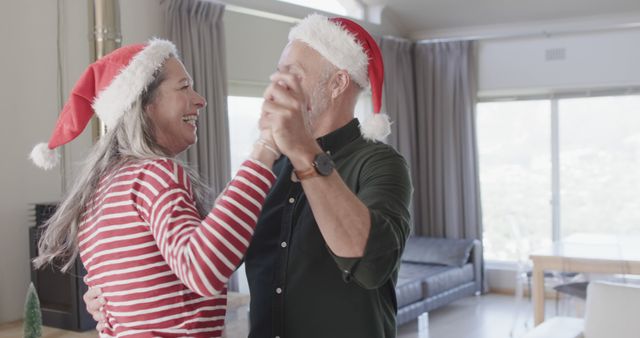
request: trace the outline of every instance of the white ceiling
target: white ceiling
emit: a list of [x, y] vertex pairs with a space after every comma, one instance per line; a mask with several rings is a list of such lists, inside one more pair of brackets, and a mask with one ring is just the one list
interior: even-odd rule
[[[444, 32], [452, 30], [459, 30], [465, 27], [504, 26], [531, 23], [551, 22], [592, 19], [607, 17], [610, 24], [629, 24], [631, 20], [636, 23], [640, 22], [640, 0], [361, 0], [369, 6], [384, 5], [383, 19], [388, 20], [401, 31], [414, 38], [434, 36], [434, 32]], [[614, 18], [619, 17], [618, 23]]]

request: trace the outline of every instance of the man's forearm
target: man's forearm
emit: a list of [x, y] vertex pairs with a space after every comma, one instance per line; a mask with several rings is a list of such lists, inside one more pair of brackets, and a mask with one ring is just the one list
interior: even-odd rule
[[314, 216], [327, 245], [335, 255], [342, 257], [363, 257], [371, 225], [369, 210], [346, 185], [335, 170], [331, 175], [324, 177], [316, 177], [304, 180], [302, 184]]

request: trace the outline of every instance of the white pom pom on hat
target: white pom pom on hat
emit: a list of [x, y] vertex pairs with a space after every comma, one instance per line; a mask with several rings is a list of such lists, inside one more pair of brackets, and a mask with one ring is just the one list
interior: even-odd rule
[[389, 116], [384, 113], [377, 113], [367, 119], [360, 125], [361, 132], [365, 138], [382, 141], [391, 133]]
[[53, 168], [58, 165], [60, 156], [57, 149], [50, 149], [47, 143], [39, 143], [34, 147], [29, 156], [32, 161], [39, 167], [43, 169], [48, 170]]
[[373, 116], [365, 120], [360, 127], [363, 137], [367, 139], [382, 141], [390, 134], [390, 123], [388, 115], [381, 112], [384, 71], [383, 59], [379, 48], [372, 36], [362, 27], [353, 21], [345, 18], [330, 18], [317, 14], [311, 14], [290, 30], [289, 41], [299, 40], [307, 44], [335, 66], [348, 72], [355, 82], [363, 88], [371, 88], [373, 108]]

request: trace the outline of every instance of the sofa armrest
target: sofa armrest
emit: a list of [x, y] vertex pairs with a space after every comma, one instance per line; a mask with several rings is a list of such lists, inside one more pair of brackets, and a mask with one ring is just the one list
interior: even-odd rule
[[471, 263], [473, 264], [474, 272], [475, 290], [477, 295], [481, 294], [483, 290], [483, 275], [482, 271], [483, 267], [482, 265], [483, 257], [482, 243], [478, 240], [474, 240], [472, 249], [470, 257]]

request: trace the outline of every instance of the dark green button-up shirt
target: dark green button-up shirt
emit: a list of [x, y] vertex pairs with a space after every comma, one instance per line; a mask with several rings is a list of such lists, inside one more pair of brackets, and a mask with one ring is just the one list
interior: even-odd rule
[[267, 197], [250, 246], [245, 257], [246, 269], [251, 293], [250, 316], [250, 338], [278, 337], [283, 338], [387, 338], [396, 336], [395, 318], [397, 310], [395, 287], [400, 259], [410, 228], [409, 206], [412, 190], [408, 168], [404, 159], [389, 145], [364, 140], [360, 133], [358, 120], [354, 119], [349, 124], [317, 140], [323, 149], [330, 154], [341, 177], [347, 185], [369, 209], [371, 217], [371, 228], [363, 258], [343, 258], [335, 256], [327, 246], [315, 220], [301, 185], [291, 181], [292, 164], [284, 156], [275, 163], [274, 170], [278, 179]]

